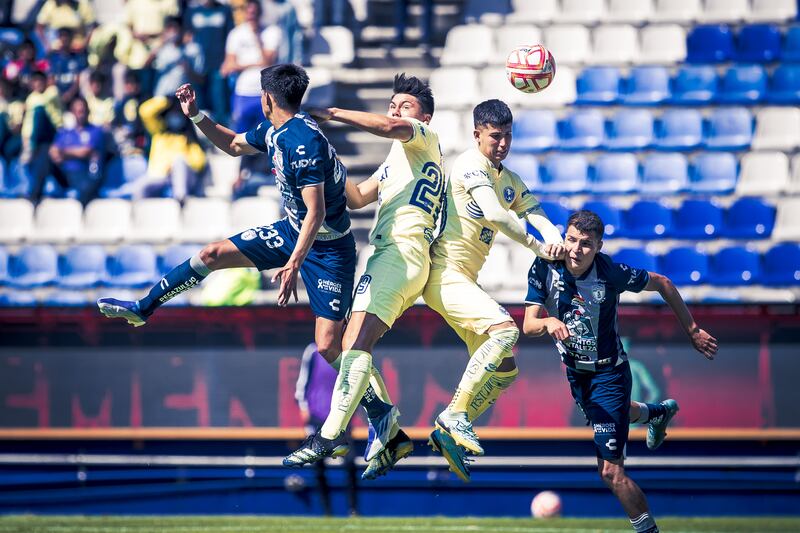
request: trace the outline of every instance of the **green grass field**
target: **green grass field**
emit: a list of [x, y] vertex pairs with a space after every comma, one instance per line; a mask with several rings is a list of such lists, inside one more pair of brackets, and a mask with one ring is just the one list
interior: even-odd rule
[[[0, 533], [214, 533], [317, 533], [340, 532], [367, 533], [411, 532], [440, 533], [536, 533], [569, 531], [579, 533], [624, 532], [629, 533], [633, 530], [623, 519], [563, 519], [543, 520], [521, 519], [445, 518], [334, 518], [227, 516], [132, 517], [116, 516], [34, 516], [22, 515], [0, 517]], [[660, 531], [667, 533], [717, 533], [750, 532], [754, 533], [800, 531], [800, 518], [659, 518]]]

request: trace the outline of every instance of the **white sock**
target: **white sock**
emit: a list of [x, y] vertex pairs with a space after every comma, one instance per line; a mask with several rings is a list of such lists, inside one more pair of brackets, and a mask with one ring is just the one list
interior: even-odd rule
[[646, 403], [638, 402], [634, 402], [639, 408], [640, 412], [639, 417], [635, 420], [630, 420], [630, 423], [646, 423], [649, 419], [649, 409]]
[[629, 519], [634, 529], [638, 533], [658, 533], [658, 528], [654, 519], [647, 511], [638, 517]]

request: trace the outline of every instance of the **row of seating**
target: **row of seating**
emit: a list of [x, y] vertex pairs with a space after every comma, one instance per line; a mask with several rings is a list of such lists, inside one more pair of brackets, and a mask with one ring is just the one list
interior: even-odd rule
[[744, 25], [737, 33], [728, 25], [701, 25], [693, 28], [687, 38], [687, 61], [695, 63], [713, 63], [729, 61], [750, 62], [770, 62], [774, 61], [795, 62], [800, 60], [800, 26], [791, 26], [783, 32], [778, 26], [767, 24]]

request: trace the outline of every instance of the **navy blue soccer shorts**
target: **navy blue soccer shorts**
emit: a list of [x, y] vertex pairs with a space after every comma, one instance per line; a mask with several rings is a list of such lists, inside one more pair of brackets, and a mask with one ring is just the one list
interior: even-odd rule
[[[336, 321], [344, 319], [351, 305], [356, 262], [356, 253], [355, 242], [351, 233], [337, 239], [328, 241], [315, 241], [300, 268], [300, 273], [306, 288], [311, 308], [316, 316]], [[271, 224], [250, 229], [229, 238], [234, 244], [259, 270], [267, 270], [284, 266], [294, 250], [299, 234], [285, 218]]]
[[625, 447], [628, 439], [630, 418], [629, 414], [632, 383], [630, 366], [627, 361], [607, 371], [597, 372], [577, 370], [567, 367], [566, 371], [572, 395], [594, 430], [594, 440], [597, 456], [609, 460], [616, 460], [625, 457]]

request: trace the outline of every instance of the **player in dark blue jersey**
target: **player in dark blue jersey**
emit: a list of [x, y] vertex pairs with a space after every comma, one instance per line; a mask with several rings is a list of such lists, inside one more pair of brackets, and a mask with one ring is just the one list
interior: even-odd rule
[[609, 256], [601, 253], [604, 224], [594, 212], [578, 211], [569, 217], [565, 239], [566, 255], [563, 261], [550, 262], [537, 257], [529, 271], [527, 303], [523, 329], [525, 336], [540, 336], [546, 333], [552, 336], [564, 362], [572, 394], [594, 429], [599, 473], [605, 483], [619, 500], [637, 533], [658, 533], [658, 528], [650, 513], [644, 493], [624, 472], [624, 459], [630, 421], [649, 423], [647, 443], [650, 449], [658, 447], [666, 435], [666, 426], [679, 408], [673, 399], [653, 405], [631, 402], [631, 371], [617, 329], [617, 306], [621, 292], [657, 291], [675, 313], [694, 348], [711, 360], [717, 352], [717, 340], [698, 327], [680, 294], [668, 278], [660, 274], [613, 262]]

